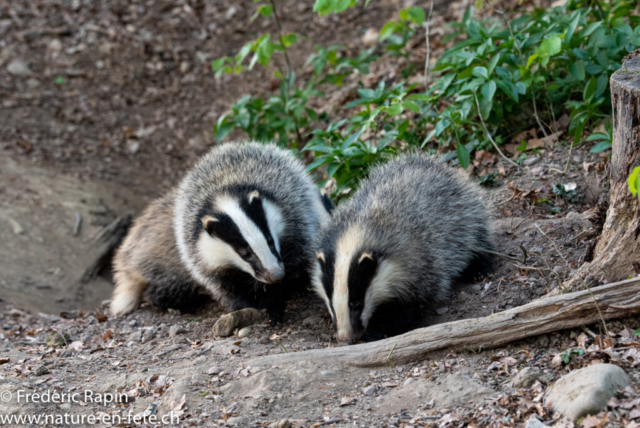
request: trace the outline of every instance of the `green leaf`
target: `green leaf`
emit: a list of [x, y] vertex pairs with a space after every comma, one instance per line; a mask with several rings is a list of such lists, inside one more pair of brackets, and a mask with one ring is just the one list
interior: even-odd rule
[[402, 106], [407, 109], [411, 111], [416, 113], [420, 113], [420, 107], [415, 103], [411, 101], [407, 100], [403, 102]]
[[573, 35], [574, 34], [578, 24], [581, 16], [579, 11], [569, 25], [565, 38], [565, 43], [569, 44]]
[[487, 67], [488, 75], [491, 75], [493, 72], [498, 62], [499, 61], [500, 61], [502, 54], [500, 53], [498, 54], [493, 56], [489, 63]]
[[628, 180], [629, 190], [634, 196], [638, 196], [640, 203], [640, 195], [638, 192], [638, 188], [640, 188], [640, 166], [636, 166], [638, 167], [635, 167], [630, 176]]
[[610, 148], [612, 144], [611, 143], [610, 141], [601, 141], [593, 146], [590, 151], [590, 153], [599, 153]]
[[224, 64], [226, 60], [229, 57], [223, 57], [212, 61], [212, 69], [215, 71], [219, 70]]
[[405, 21], [409, 21], [421, 27], [426, 19], [426, 15], [424, 9], [417, 7], [410, 7], [400, 11], [399, 14], [400, 18]]
[[511, 82], [506, 80], [501, 79], [496, 81], [497, 86], [507, 95], [512, 98], [515, 102], [519, 102], [518, 90], [515, 85]]
[[492, 101], [497, 88], [495, 81], [489, 81], [483, 85], [481, 89], [482, 98], [488, 101]]
[[486, 68], [482, 66], [477, 66], [473, 68], [472, 74], [477, 77], [481, 77], [485, 79], [488, 79], [488, 73], [487, 68]]
[[307, 166], [306, 170], [309, 172], [323, 165], [332, 161], [333, 157], [331, 156], [325, 155], [321, 155], [323, 156], [316, 157], [313, 162], [312, 162]]
[[422, 101], [426, 102], [430, 102], [432, 98], [429, 96], [425, 94], [412, 94], [407, 97], [408, 100]]
[[463, 169], [467, 169], [470, 163], [470, 154], [466, 147], [461, 143], [457, 143], [456, 150], [458, 158]]
[[337, 0], [316, 0], [313, 7], [313, 11], [318, 13], [319, 16], [323, 16], [328, 14], [332, 12], [336, 8], [337, 4]]
[[560, 37], [556, 35], [545, 39], [544, 39], [540, 46], [536, 49], [535, 53], [541, 57], [548, 57], [553, 56], [557, 54], [561, 51], [561, 47], [562, 43]]
[[256, 13], [252, 16], [250, 20], [253, 21], [260, 15], [264, 17], [265, 18], [269, 18], [271, 15], [273, 11], [273, 7], [270, 3], [266, 5], [262, 5], [257, 9]]
[[403, 112], [403, 106], [400, 104], [391, 104], [393, 105], [389, 106], [386, 110], [388, 114], [393, 115], [397, 115]]
[[581, 81], [585, 79], [586, 78], [585, 63], [584, 61], [580, 60], [572, 62], [571, 62], [569, 66], [569, 71], [574, 78], [576, 78], [576, 80]]
[[585, 87], [583, 93], [583, 101], [588, 102], [592, 101], [595, 95], [597, 87], [597, 79], [593, 76], [588, 82]]
[[597, 85], [595, 95], [597, 97], [599, 97], [603, 95], [608, 85], [609, 80], [608, 75], [605, 73], [599, 76], [597, 80]]
[[450, 121], [447, 119], [442, 119], [437, 122], [435, 127], [436, 135], [437, 136], [438, 136], [450, 125]]

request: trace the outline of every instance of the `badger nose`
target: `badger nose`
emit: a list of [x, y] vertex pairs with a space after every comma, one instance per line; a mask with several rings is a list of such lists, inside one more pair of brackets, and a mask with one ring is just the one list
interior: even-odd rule
[[268, 273], [267, 277], [269, 281], [269, 282], [273, 283], [281, 281], [284, 278], [285, 274], [284, 266], [280, 265], [278, 268]]

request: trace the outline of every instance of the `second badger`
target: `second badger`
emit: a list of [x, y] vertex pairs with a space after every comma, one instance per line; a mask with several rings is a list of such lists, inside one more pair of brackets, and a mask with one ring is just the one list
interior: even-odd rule
[[[273, 145], [248, 143], [222, 145], [211, 150], [189, 171], [175, 192], [175, 198], [172, 202], [172, 221], [164, 226], [173, 229], [177, 251], [168, 247], [163, 250], [177, 261], [170, 264], [155, 256], [162, 248], [151, 249], [127, 240], [122, 248], [135, 252], [137, 257], [116, 256], [116, 288], [112, 305], [113, 313], [125, 313], [135, 308], [146, 290], [154, 304], [169, 309], [177, 302], [184, 302], [184, 296], [196, 296], [193, 283], [202, 285], [217, 300], [231, 310], [249, 307], [266, 308], [273, 322], [280, 319], [286, 300], [295, 289], [302, 289], [309, 284], [314, 261], [313, 247], [320, 224], [329, 218], [317, 189], [299, 161], [288, 152]], [[137, 229], [148, 229], [145, 215], [140, 220], [143, 224], [135, 224], [131, 236], [144, 233]], [[144, 245], [151, 246], [159, 238], [149, 237]], [[175, 277], [173, 285], [167, 283], [166, 279]]]
[[322, 231], [319, 240], [318, 262], [313, 287], [326, 303], [336, 327], [338, 340], [354, 343], [361, 339], [369, 341], [403, 333], [417, 326], [446, 299], [453, 284], [481, 276], [491, 271], [491, 257], [489, 253], [493, 248], [489, 215], [482, 202], [480, 191], [463, 173], [438, 163], [426, 154], [404, 155], [373, 170], [353, 196], [334, 211], [331, 224]]

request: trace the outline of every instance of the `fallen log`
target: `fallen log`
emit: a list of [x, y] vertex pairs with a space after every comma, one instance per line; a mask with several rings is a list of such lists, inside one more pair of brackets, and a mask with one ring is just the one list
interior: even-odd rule
[[419, 329], [394, 337], [364, 344], [259, 357], [247, 363], [253, 366], [290, 364], [295, 362], [311, 360], [337, 362], [360, 367], [367, 367], [394, 364], [404, 364], [422, 360], [431, 352], [441, 350], [459, 350], [497, 347], [520, 339], [584, 325], [601, 321], [601, 317], [606, 320], [624, 317], [640, 311], [640, 277], [582, 291], [538, 299], [528, 304], [482, 318], [469, 319], [445, 323]]

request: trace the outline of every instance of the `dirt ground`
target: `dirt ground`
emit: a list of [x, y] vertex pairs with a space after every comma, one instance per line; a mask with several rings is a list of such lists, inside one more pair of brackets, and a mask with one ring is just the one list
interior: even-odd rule
[[[584, 426], [625, 426], [640, 417], [637, 363], [636, 318], [608, 324], [617, 345], [609, 353], [601, 346], [603, 325], [537, 337], [494, 351], [439, 353], [413, 365], [365, 369], [307, 362], [285, 367], [251, 367], [254, 356], [336, 346], [325, 307], [313, 296], [300, 296], [288, 308], [284, 323], [276, 328], [260, 324], [226, 339], [214, 338], [210, 329], [222, 313], [216, 306], [199, 314], [160, 313], [147, 306], [122, 320], [109, 318], [108, 304], [100, 305], [112, 291], [108, 273], [83, 282], [84, 269], [96, 236], [104, 226], [129, 213], [134, 214], [173, 184], [188, 167], [214, 143], [212, 125], [243, 94], [262, 94], [276, 88], [271, 69], [215, 79], [209, 63], [218, 56], [235, 54], [241, 45], [263, 31], [273, 31], [272, 24], [247, 24], [255, 6], [222, 1], [182, 0], [172, 1], [0, 0], [0, 238], [4, 243], [0, 253], [0, 391], [122, 392], [128, 402], [60, 405], [9, 401], [0, 405], [5, 414], [51, 414], [62, 411], [77, 415], [162, 415], [173, 409], [182, 416], [179, 426], [264, 426], [286, 418], [294, 426], [516, 426], [535, 416], [548, 424], [571, 425], [541, 405], [546, 387], [564, 373], [599, 361], [621, 365], [632, 376], [632, 384]], [[484, 316], [530, 302], [558, 288], [589, 256], [601, 222], [597, 208], [607, 158], [579, 146], [570, 153], [561, 137], [543, 139], [534, 128], [526, 138], [540, 142], [517, 171], [493, 153], [477, 152], [470, 172], [476, 177], [497, 174], [486, 194], [494, 216], [498, 251], [519, 261], [496, 258], [495, 272], [481, 283], [467, 285], [453, 292], [449, 303], [428, 320], [429, 324]], [[336, 16], [316, 17], [309, 2], [282, 1], [281, 10], [285, 31], [303, 32], [309, 37], [292, 50], [293, 65], [302, 65], [315, 40], [331, 44], [357, 45], [368, 28], [378, 29], [402, 7], [424, 3], [383, 1]], [[437, 3], [433, 32], [434, 58], [443, 47], [438, 41], [445, 31], [444, 23], [458, 19], [469, 2]], [[511, 387], [507, 382], [525, 367], [540, 368], [541, 376], [525, 388]], [[317, 108], [336, 109], [349, 100], [352, 85], [327, 95], [330, 103]], [[388, 77], [398, 66], [384, 62], [372, 64], [371, 84]], [[558, 365], [557, 354], [580, 345], [592, 350]], [[420, 43], [412, 60], [424, 62], [425, 52]], [[7, 72], [10, 64], [22, 65], [20, 74]], [[494, 2], [490, 7], [502, 8], [506, 3]], [[591, 285], [607, 282], [598, 276]]]

